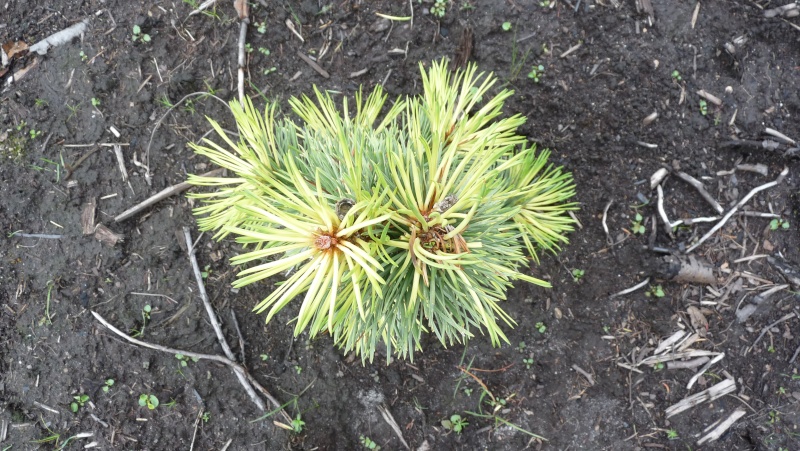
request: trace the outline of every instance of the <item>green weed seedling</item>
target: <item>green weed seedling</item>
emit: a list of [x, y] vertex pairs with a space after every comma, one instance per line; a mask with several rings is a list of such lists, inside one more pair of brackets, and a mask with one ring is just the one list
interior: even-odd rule
[[200, 417], [203, 422], [206, 423], [210, 420], [211, 414], [210, 412], [206, 411], [204, 411]]
[[296, 372], [297, 375], [301, 374], [303, 369], [301, 366], [297, 365], [295, 365], [294, 368]]
[[543, 334], [546, 332], [547, 328], [547, 326], [542, 322], [537, 322], [535, 325], [536, 330], [541, 334]]
[[512, 25], [511, 22], [506, 21], [501, 26], [503, 31], [509, 31], [512, 29]]
[[773, 425], [780, 422], [780, 412], [773, 410], [768, 413], [769, 418], [768, 423], [769, 425]]
[[585, 275], [585, 271], [581, 269], [573, 269], [571, 274], [573, 278], [576, 283], [580, 281], [583, 277]]
[[151, 305], [148, 304], [143, 307], [141, 312], [142, 320], [142, 326], [140, 330], [133, 330], [130, 336], [135, 338], [143, 335], [147, 324], [149, 322], [152, 309]]
[[670, 429], [666, 431], [667, 437], [670, 440], [675, 440], [679, 438], [677, 431], [674, 429]]
[[699, 100], [699, 102], [698, 103], [701, 115], [706, 116], [708, 111], [708, 106], [706, 101], [704, 100]]
[[533, 66], [531, 70], [528, 74], [528, 78], [532, 80], [536, 83], [539, 83], [541, 77], [543, 77], [544, 73], [544, 69], [545, 69], [543, 65], [536, 65], [538, 66]]
[[452, 414], [449, 419], [445, 419], [441, 421], [441, 425], [447, 430], [451, 430], [459, 434], [465, 429], [469, 422], [464, 418], [457, 414]]
[[374, 450], [376, 451], [381, 449], [381, 447], [368, 437], [360, 434], [359, 441], [361, 444], [365, 449]]
[[150, 35], [146, 33], [143, 33], [139, 25], [134, 25], [132, 31], [132, 41], [135, 42], [150, 43], [151, 39]]
[[97, 107], [98, 107], [101, 105], [101, 101], [97, 98], [93, 97], [92, 99], [91, 97], [91, 102], [92, 106]]
[[88, 60], [88, 56], [82, 49], [79, 54], [80, 57], [82, 61], [86, 61]]
[[662, 298], [666, 295], [661, 285], [656, 285], [654, 286], [650, 286], [649, 290], [644, 294], [648, 297], [661, 298]]
[[159, 400], [155, 395], [151, 394], [141, 394], [138, 400], [139, 406], [146, 407], [150, 410], [156, 409], [159, 405]]
[[527, 369], [530, 369], [534, 363], [534, 359], [532, 358], [525, 358], [524, 357], [523, 362], [526, 366]]
[[635, 215], [634, 219], [632, 222], [632, 232], [635, 234], [644, 234], [646, 230], [643, 224], [642, 225], [643, 219], [643, 218], [641, 214], [637, 212]]
[[267, 27], [266, 26], [266, 22], [257, 23], [259, 22], [255, 23], [255, 24], [257, 28], [257, 32], [261, 34], [265, 34], [266, 32]]
[[271, 54], [270, 50], [264, 47], [259, 47], [258, 52], [266, 56], [268, 56]]
[[678, 82], [682, 81], [682, 78], [680, 73], [678, 70], [674, 70], [673, 72], [672, 70], [671, 77], [672, 79]]
[[787, 230], [790, 228], [790, 224], [788, 221], [784, 220], [781, 218], [776, 218], [771, 220], [769, 226], [771, 231], [782, 230]]
[[291, 425], [292, 429], [295, 433], [301, 433], [303, 430], [306, 423], [302, 420], [301, 414], [298, 413], [295, 418], [291, 421]]
[[518, 344], [517, 349], [520, 352], [524, 352], [526, 348], [526, 343], [523, 341], [522, 341]]
[[430, 9], [431, 14], [435, 17], [441, 19], [445, 17], [446, 11], [447, 0], [435, 0], [434, 5]]
[[270, 357], [268, 354], [260, 354], [259, 358], [260, 356], [261, 361], [268, 361]]
[[115, 383], [114, 379], [109, 378], [105, 380], [103, 385], [102, 390], [104, 393], [108, 393]]
[[70, 403], [70, 409], [73, 413], [77, 413], [89, 400], [89, 395], [81, 394], [73, 397], [74, 401]]
[[180, 363], [179, 363], [182, 368], [183, 368], [187, 367], [189, 362], [194, 362], [196, 363], [199, 359], [196, 357], [188, 357], [184, 355], [179, 353], [180, 354], [175, 354], [176, 359], [178, 359]]

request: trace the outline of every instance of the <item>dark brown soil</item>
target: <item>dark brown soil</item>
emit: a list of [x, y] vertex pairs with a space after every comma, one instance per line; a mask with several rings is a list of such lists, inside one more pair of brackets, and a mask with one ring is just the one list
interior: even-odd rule
[[[206, 287], [237, 355], [240, 351], [229, 313], [236, 312], [245, 343], [244, 362], [256, 378], [306, 424], [299, 435], [279, 428], [253, 405], [228, 367], [202, 360], [183, 367], [175, 356], [126, 344], [91, 317], [94, 310], [128, 333], [142, 328], [142, 307], [153, 306], [143, 340], [188, 350], [221, 354], [200, 300], [179, 230], [194, 223], [189, 199], [173, 196], [134, 218], [116, 224], [112, 217], [163, 189], [211, 167], [185, 145], [207, 132], [206, 114], [233, 128], [226, 107], [208, 98], [178, 106], [156, 132], [149, 157], [153, 184], [147, 185], [142, 167], [151, 133], [170, 103], [196, 91], [212, 91], [225, 100], [236, 98], [236, 53], [239, 25], [230, 1], [220, 1], [215, 15], [193, 15], [187, 2], [96, 0], [13, 0], [0, 3], [0, 42], [34, 42], [89, 17], [87, 34], [38, 58], [38, 66], [0, 95], [0, 427], [1, 449], [80, 448], [94, 442], [99, 449], [293, 449], [356, 450], [362, 435], [388, 451], [404, 447], [376, 407], [386, 405], [412, 450], [631, 449], [800, 450], [800, 378], [797, 361], [788, 363], [800, 344], [800, 314], [776, 325], [752, 348], [763, 328], [798, 309], [798, 285], [776, 293], [744, 324], [735, 322], [736, 305], [786, 280], [763, 257], [737, 263], [741, 257], [767, 254], [799, 267], [798, 160], [785, 152], [793, 146], [763, 134], [768, 127], [800, 140], [800, 20], [765, 17], [762, 10], [790, 2], [702, 1], [693, 27], [694, 1], [653, 1], [654, 23], [630, 1], [566, 0], [450, 1], [442, 21], [427, 13], [434, 3], [413, 1], [253, 2], [251, 26], [247, 92], [259, 104], [311, 92], [313, 85], [349, 96], [382, 83], [392, 96], [420, 92], [419, 63], [465, 55], [464, 32], [473, 32], [470, 60], [495, 73], [516, 91], [506, 110], [529, 117], [521, 132], [553, 152], [553, 160], [574, 173], [581, 226], [562, 253], [548, 256], [532, 272], [553, 282], [553, 290], [518, 284], [503, 307], [520, 323], [507, 333], [511, 343], [495, 349], [483, 337], [447, 350], [432, 338], [414, 361], [366, 364], [343, 355], [326, 339], [292, 338], [291, 307], [267, 325], [249, 309], [272, 288], [271, 282], [232, 291], [235, 270], [226, 261], [240, 250], [234, 242], [200, 239], [198, 259], [207, 272]], [[647, 248], [657, 200], [648, 179], [657, 169], [675, 165], [700, 180], [727, 210], [753, 188], [773, 180], [785, 166], [790, 171], [781, 185], [760, 192], [745, 205], [753, 211], [778, 213], [790, 226], [771, 231], [770, 219], [737, 216], [695, 251], [719, 270], [719, 283], [709, 287], [652, 280], [666, 295], [646, 297], [647, 288], [611, 299], [610, 295], [643, 281], [659, 254]], [[641, 374], [620, 366], [681, 328], [691, 328], [687, 307], [704, 307], [708, 335], [693, 348], [726, 353], [691, 389], [685, 388], [695, 371], [640, 367]], [[671, 220], [715, 214], [693, 187], [671, 175], [665, 183], [665, 209]], [[736, 383], [735, 393], [666, 419], [665, 408], [730, 376]], [[81, 233], [81, 210], [92, 199], [98, 199], [98, 220], [125, 239], [111, 247]], [[711, 228], [707, 222], [677, 229], [672, 240], [659, 222], [655, 246], [681, 251]], [[130, 183], [123, 183], [112, 148], [102, 147], [76, 167], [68, 185], [66, 169], [94, 148], [69, 145], [122, 142]], [[742, 407], [747, 413], [715, 443], [696, 445], [704, 429]], [[497, 419], [483, 418], [467, 412], [492, 413], [479, 383], [458, 367], [477, 377], [498, 400]], [[782, 143], [778, 150], [726, 145], [736, 138], [760, 143], [765, 137]], [[319, 63], [331, 76], [323, 79], [296, 54], [318, 55], [328, 46]], [[441, 422], [457, 413], [469, 422], [461, 434], [444, 429]], [[768, 176], [742, 171], [725, 175], [739, 163], [767, 165]], [[408, 16], [414, 7], [414, 21], [389, 24], [374, 13]], [[152, 411], [138, 405], [140, 394], [156, 395], [161, 405]], [[701, 110], [701, 88], [723, 100]], [[151, 37], [149, 42], [133, 42], [134, 24]], [[12, 72], [33, 63], [31, 55], [14, 60]], [[89, 400], [73, 414], [69, 404], [85, 393]], [[642, 216], [646, 234], [633, 234], [636, 213]], [[601, 221], [609, 200], [607, 223], [613, 245], [609, 245]], [[62, 235], [59, 240], [11, 235], [17, 233]], [[594, 386], [573, 369], [574, 364], [594, 376]], [[302, 43], [285, 25], [289, 19], [306, 40]], [[527, 76], [538, 65], [544, 66], [538, 83]], [[659, 118], [646, 126], [642, 120], [655, 111]], [[107, 393], [101, 389], [109, 377], [116, 382]], [[538, 442], [521, 429], [547, 438]]]

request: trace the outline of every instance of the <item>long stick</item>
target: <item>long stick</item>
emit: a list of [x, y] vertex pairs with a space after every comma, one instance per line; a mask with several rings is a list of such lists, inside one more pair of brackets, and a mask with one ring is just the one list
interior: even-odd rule
[[[115, 222], [119, 222], [129, 218], [135, 215], [166, 198], [182, 192], [192, 187], [192, 185], [187, 182], [183, 182], [164, 189], [151, 197], [118, 215], [114, 219]], [[216, 169], [201, 175], [204, 177], [214, 177], [220, 175], [225, 170], [221, 169]]]
[[[213, 329], [222, 348], [224, 353], [233, 362], [235, 358], [226, 340], [223, 333], [218, 319], [211, 305], [210, 300], [205, 289], [200, 270], [192, 244], [192, 240], [190, 231], [188, 227], [183, 228], [189, 257], [199, 290], [200, 296], [202, 300]], [[241, 384], [244, 386], [245, 390], [262, 412], [266, 409], [262, 400], [258, 397], [253, 388], [248, 382], [246, 377], [245, 372], [241, 366], [236, 366], [234, 371]]]
[[[193, 358], [216, 361], [234, 369], [238, 368], [246, 372], [245, 368], [236, 362], [218, 355], [199, 353], [172, 348], [143, 341], [129, 336], [111, 324], [95, 311], [91, 311], [92, 315], [104, 326], [119, 337], [131, 343], [139, 346], [172, 354], [180, 354]], [[282, 407], [262, 386], [247, 373], [248, 380], [265, 395], [276, 408]], [[287, 421], [291, 421], [291, 417], [282, 410], [281, 413]]]

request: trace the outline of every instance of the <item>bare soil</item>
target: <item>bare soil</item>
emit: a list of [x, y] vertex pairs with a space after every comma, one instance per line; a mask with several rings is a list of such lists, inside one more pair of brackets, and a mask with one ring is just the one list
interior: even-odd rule
[[[131, 219], [115, 223], [112, 217], [163, 189], [212, 168], [186, 146], [209, 131], [206, 115], [234, 128], [225, 106], [207, 97], [174, 108], [155, 133], [148, 159], [149, 136], [169, 105], [194, 92], [211, 91], [226, 101], [235, 98], [239, 23], [230, 1], [219, 2], [213, 14], [191, 15], [188, 2], [97, 0], [13, 0], [0, 3], [0, 42], [35, 42], [87, 18], [91, 21], [86, 35], [37, 57], [38, 65], [0, 94], [0, 442], [2, 449], [80, 449], [93, 442], [100, 449], [289, 449], [356, 450], [363, 435], [386, 450], [405, 448], [377, 408], [385, 405], [411, 450], [631, 449], [800, 450], [800, 378], [797, 361], [789, 362], [800, 343], [799, 286], [792, 285], [774, 294], [744, 323], [736, 322], [736, 306], [787, 280], [763, 256], [767, 254], [798, 269], [800, 254], [798, 187], [800, 168], [792, 145], [764, 133], [769, 128], [800, 140], [800, 32], [797, 18], [766, 18], [762, 9], [789, 3], [736, 0], [722, 2], [654, 1], [652, 19], [631, 1], [565, 0], [451, 1], [441, 21], [429, 14], [434, 3], [412, 1], [252, 2], [246, 92], [262, 105], [312, 91], [313, 85], [349, 96], [382, 83], [393, 96], [420, 92], [419, 63], [467, 57], [517, 91], [505, 108], [529, 117], [520, 132], [553, 152], [553, 160], [575, 174], [582, 227], [570, 235], [571, 243], [558, 255], [547, 255], [530, 272], [553, 282], [553, 289], [517, 285], [503, 306], [520, 324], [507, 332], [511, 343], [494, 349], [484, 337], [447, 349], [432, 338], [414, 360], [366, 364], [340, 353], [328, 339], [292, 338], [292, 307], [268, 324], [249, 311], [277, 281], [233, 291], [235, 271], [227, 262], [240, 248], [232, 241], [214, 242], [205, 234], [197, 246], [206, 286], [230, 342], [252, 374], [305, 425], [299, 434], [281, 429], [254, 406], [228, 367], [208, 361], [192, 362], [125, 343], [93, 319], [93, 310], [121, 329], [153, 343], [206, 353], [221, 353], [205, 313], [182, 242], [181, 227], [194, 227], [191, 201], [183, 196], [169, 198]], [[770, 228], [771, 219], [737, 215], [694, 252], [715, 267], [719, 282], [708, 286], [656, 280], [629, 295], [609, 296], [644, 280], [661, 255], [648, 245], [681, 252], [709, 230], [710, 222], [677, 227], [671, 239], [660, 221], [649, 177], [661, 167], [677, 168], [697, 178], [727, 210], [753, 188], [773, 180], [788, 167], [783, 183], [755, 194], [744, 209], [780, 215], [789, 227]], [[726, 354], [687, 390], [695, 370], [672, 370], [655, 365], [626, 368], [676, 331], [693, 327], [687, 312], [692, 305], [702, 311], [705, 337], [692, 348]], [[715, 212], [690, 185], [671, 174], [664, 183], [665, 211], [671, 220], [713, 216]], [[666, 418], [666, 408], [729, 377], [737, 383], [735, 393]], [[81, 211], [97, 198], [98, 220], [125, 239], [112, 247], [81, 233]], [[697, 446], [706, 428], [741, 408], [747, 412], [718, 441]], [[130, 182], [123, 182], [112, 148], [102, 146], [69, 172], [69, 168], [102, 143], [121, 143]], [[456, 413], [469, 422], [460, 434], [446, 429], [441, 423]], [[330, 78], [324, 78], [298, 57], [298, 52], [317, 57]], [[1, 83], [36, 59], [30, 55], [16, 58]], [[157, 396], [161, 404], [152, 411], [138, 404], [141, 394]], [[738, 169], [737, 164], [766, 164], [767, 176]], [[408, 17], [413, 6], [414, 22], [389, 22], [374, 13]], [[235, 311], [245, 344], [242, 352], [230, 313]], [[701, 105], [700, 89], [722, 100]], [[763, 328], [792, 313], [796, 314], [770, 328], [753, 347]], [[89, 399], [73, 413], [70, 404], [83, 394]], [[149, 162], [153, 183], [147, 184], [141, 163]], [[758, 147], [765, 138], [781, 144], [774, 150]], [[19, 233], [60, 235], [59, 239], [23, 237]], [[151, 39], [132, 39], [135, 24]], [[735, 139], [748, 140], [753, 146], [729, 145]], [[593, 386], [574, 366], [592, 375]], [[528, 74], [541, 65], [537, 82]], [[153, 308], [143, 326], [145, 304]], [[291, 21], [304, 42], [286, 27]]]

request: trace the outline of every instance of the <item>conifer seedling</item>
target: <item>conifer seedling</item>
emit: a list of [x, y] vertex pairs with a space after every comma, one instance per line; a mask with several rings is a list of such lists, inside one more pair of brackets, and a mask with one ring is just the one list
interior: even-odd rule
[[531, 275], [530, 262], [538, 263], [540, 252], [560, 250], [574, 222], [567, 213], [578, 208], [571, 200], [575, 193], [571, 175], [548, 162], [549, 150], [538, 150], [515, 130], [526, 121], [520, 114], [502, 118], [502, 106], [512, 91], [493, 88], [498, 80], [491, 74], [478, 74], [475, 65], [451, 74], [444, 60], [422, 69], [423, 94], [390, 101], [380, 86], [367, 96], [357, 92], [354, 103], [343, 98], [340, 109], [330, 95], [315, 88], [313, 100], [306, 96], [289, 100], [295, 116], [278, 116], [276, 104], [258, 112], [250, 100], [230, 103], [240, 137], [231, 139], [214, 120], [209, 120], [219, 135], [219, 143], [209, 139], [191, 147], [231, 173], [230, 177], [189, 176], [190, 183], [211, 188], [195, 195], [203, 204], [195, 209], [200, 229], [215, 231], [217, 240], [232, 236], [247, 249], [230, 262], [242, 268], [233, 286], [239, 288], [275, 276], [279, 285], [253, 309], [271, 320], [292, 301], [299, 304], [294, 334], [308, 330], [311, 338], [327, 332], [338, 346], [372, 361], [379, 341], [385, 344], [389, 356], [413, 359], [424, 333], [434, 334], [445, 346], [466, 341], [478, 332], [487, 335], [495, 346], [508, 341], [503, 330], [516, 322], [500, 307], [512, 282], [521, 281], [547, 287], [549, 283]]

